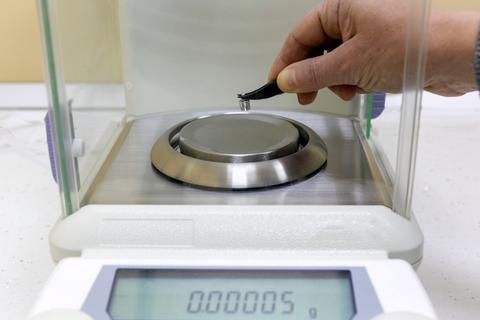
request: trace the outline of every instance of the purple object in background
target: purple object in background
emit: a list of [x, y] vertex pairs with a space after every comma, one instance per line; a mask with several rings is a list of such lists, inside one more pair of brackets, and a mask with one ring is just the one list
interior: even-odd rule
[[384, 93], [374, 93], [372, 99], [372, 119], [374, 119], [380, 116], [383, 112], [385, 108], [386, 94]]
[[46, 113], [44, 120], [46, 132], [48, 151], [50, 164], [52, 175], [55, 181], [58, 183], [57, 178], [57, 174], [55, 158], [55, 152], [56, 152], [54, 140], [54, 135], [52, 123], [52, 119], [50, 111]]

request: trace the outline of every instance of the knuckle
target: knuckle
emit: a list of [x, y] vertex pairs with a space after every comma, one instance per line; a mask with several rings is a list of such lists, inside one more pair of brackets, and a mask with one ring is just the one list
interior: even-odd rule
[[311, 63], [308, 68], [308, 72], [311, 84], [317, 87], [320, 85], [319, 66], [317, 63]]

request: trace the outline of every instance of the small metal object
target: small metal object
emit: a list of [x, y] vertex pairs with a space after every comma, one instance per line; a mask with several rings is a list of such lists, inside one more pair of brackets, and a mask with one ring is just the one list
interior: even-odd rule
[[281, 91], [277, 84], [276, 80], [273, 80], [268, 83], [260, 88], [257, 89], [251, 92], [246, 93], [242, 94], [238, 94], [237, 97], [242, 100], [258, 100], [270, 98], [274, 96], [279, 95], [284, 93], [285, 92]]
[[251, 108], [250, 104], [250, 100], [248, 100], [240, 99], [239, 102], [240, 110], [246, 112], [250, 110]]

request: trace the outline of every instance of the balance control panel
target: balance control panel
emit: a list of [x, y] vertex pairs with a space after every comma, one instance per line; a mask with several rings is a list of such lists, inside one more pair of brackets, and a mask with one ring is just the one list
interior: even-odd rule
[[437, 319], [424, 290], [411, 267], [405, 262], [398, 260], [349, 261], [306, 263], [285, 261], [281, 264], [269, 261], [235, 264], [235, 261], [219, 265], [183, 261], [163, 263], [159, 261], [113, 261], [97, 259], [73, 258], [61, 262], [47, 284], [32, 311], [31, 320], [71, 319], [86, 320], [129, 320], [133, 319], [160, 320], [224, 320], [257, 319], [314, 320], [318, 319], [341, 320], [418, 320]]

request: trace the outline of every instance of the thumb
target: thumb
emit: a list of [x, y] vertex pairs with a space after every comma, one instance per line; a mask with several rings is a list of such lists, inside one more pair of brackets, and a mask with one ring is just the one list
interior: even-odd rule
[[277, 78], [277, 82], [281, 90], [285, 92], [299, 93], [312, 92], [328, 87], [338, 85], [354, 85], [353, 80], [353, 76], [356, 70], [353, 65], [355, 60], [354, 52], [351, 48], [350, 44], [346, 42], [336, 49], [321, 56], [307, 59], [291, 64], [281, 71]]

